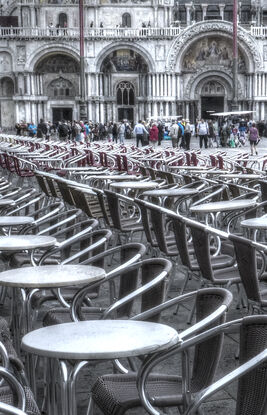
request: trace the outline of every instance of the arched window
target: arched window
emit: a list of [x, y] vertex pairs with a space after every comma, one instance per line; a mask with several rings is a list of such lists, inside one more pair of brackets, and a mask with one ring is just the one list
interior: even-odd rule
[[122, 27], [131, 27], [131, 15], [128, 13], [124, 13], [122, 16]]
[[185, 6], [181, 5], [179, 7], [179, 16], [178, 21], [179, 19], [181, 23], [186, 23], [186, 10]]
[[119, 83], [117, 87], [117, 105], [130, 106], [134, 105], [135, 98], [134, 93], [134, 87], [131, 83], [126, 81], [123, 81]]
[[58, 19], [59, 24], [59, 28], [60, 27], [62, 28], [67, 27], [68, 23], [68, 19], [67, 14], [63, 13], [60, 13], [59, 16], [59, 21]]
[[68, 80], [61, 77], [60, 78], [53, 80], [48, 86], [48, 96], [52, 97], [56, 97], [59, 99], [63, 99], [67, 97], [74, 97], [75, 95], [75, 89], [72, 83]]

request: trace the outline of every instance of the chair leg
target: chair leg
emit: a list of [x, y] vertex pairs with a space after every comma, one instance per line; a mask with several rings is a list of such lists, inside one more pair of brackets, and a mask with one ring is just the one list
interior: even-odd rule
[[86, 415], [94, 415], [94, 409], [95, 405], [93, 400], [91, 396], [90, 397], [89, 402], [87, 410]]

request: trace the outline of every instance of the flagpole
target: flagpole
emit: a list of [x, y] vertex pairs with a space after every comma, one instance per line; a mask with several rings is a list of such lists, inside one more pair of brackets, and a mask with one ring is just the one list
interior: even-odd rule
[[233, 0], [233, 70], [232, 68], [233, 74], [233, 93], [232, 110], [237, 110], [238, 108], [238, 44], [237, 33], [238, 23], [237, 19], [238, 15], [238, 0]]
[[84, 43], [84, 4], [83, 0], [79, 0], [79, 16], [80, 38], [80, 119], [82, 120], [86, 120], [87, 118], [87, 113], [85, 99], [85, 64]]

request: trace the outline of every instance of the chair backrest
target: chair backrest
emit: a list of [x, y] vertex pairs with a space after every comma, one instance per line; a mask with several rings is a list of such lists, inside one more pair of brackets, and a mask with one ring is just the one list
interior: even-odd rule
[[182, 264], [183, 265], [189, 269], [192, 269], [191, 261], [189, 252], [188, 239], [186, 224], [182, 217], [178, 215], [173, 215], [169, 218], [171, 218], [172, 226], [176, 242], [177, 247], [180, 257]]
[[209, 235], [206, 231], [206, 226], [197, 222], [190, 221], [190, 223], [187, 222], [187, 226], [190, 230], [191, 233], [194, 252], [196, 258], [201, 272], [203, 277], [204, 278], [213, 282], [214, 280], [213, 274], [213, 270], [211, 265], [210, 248], [210, 240]]
[[55, 180], [56, 183], [58, 187], [63, 199], [65, 203], [69, 204], [70, 206], [74, 206], [75, 204], [75, 202], [74, 201], [68, 185], [60, 180]]
[[141, 217], [143, 226], [147, 241], [150, 245], [152, 247], [158, 247], [158, 243], [153, 228], [152, 230], [152, 225], [150, 217], [150, 213], [147, 207], [146, 202], [136, 197], [135, 202], [139, 208], [141, 213]]
[[[191, 382], [190, 389], [192, 393], [199, 391], [211, 384], [218, 366], [223, 344], [223, 333], [206, 340], [195, 346], [193, 363], [191, 375]], [[198, 291], [196, 299], [196, 323], [207, 317], [217, 309], [225, 302], [226, 294], [223, 289], [214, 288], [210, 289], [204, 289]], [[225, 322], [225, 313], [212, 322], [205, 330], [209, 329]]]
[[46, 177], [39, 173], [37, 173], [35, 171], [35, 176], [39, 186], [41, 190], [45, 193], [47, 197], [51, 197], [51, 191], [50, 191], [45, 178]]
[[[121, 318], [127, 316], [129, 318], [133, 310], [134, 301], [138, 298], [140, 299], [139, 306], [139, 312], [143, 312], [162, 303], [165, 299], [168, 280], [168, 276], [171, 272], [172, 266], [169, 260], [162, 258], [157, 258], [153, 259], [148, 259], [133, 265], [123, 271], [123, 274], [131, 272], [137, 273], [136, 275], [140, 277], [140, 285], [133, 291], [125, 284], [123, 288], [123, 297], [106, 310], [104, 314], [104, 318], [108, 318], [116, 312], [116, 317]], [[148, 319], [148, 321], [157, 322], [160, 317], [160, 313]]]
[[252, 241], [234, 234], [230, 234], [229, 239], [233, 242], [235, 250], [236, 257], [238, 268], [240, 275], [248, 300], [255, 302], [260, 302], [261, 298], [258, 278], [257, 267], [257, 263], [256, 250], [252, 243]]
[[[266, 415], [267, 389], [266, 383], [267, 375], [267, 361], [266, 361], [239, 379], [237, 396], [236, 415], [247, 415], [249, 414]], [[243, 319], [243, 322], [240, 328], [240, 349], [239, 360], [241, 365], [249, 360], [267, 348], [267, 315], [262, 315], [260, 316], [251, 316]]]

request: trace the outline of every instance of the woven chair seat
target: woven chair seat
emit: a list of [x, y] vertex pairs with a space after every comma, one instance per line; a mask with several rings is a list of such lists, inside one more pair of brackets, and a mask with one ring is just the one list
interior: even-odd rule
[[[211, 256], [211, 263], [212, 267], [214, 270], [223, 268], [227, 268], [231, 266], [233, 261], [233, 259], [231, 256], [227, 255], [220, 255], [216, 256]], [[191, 261], [192, 271], [199, 271], [199, 267], [198, 262], [197, 260], [193, 260]]]
[[236, 268], [230, 267], [232, 268], [227, 268], [219, 270], [214, 271], [214, 275], [215, 281], [216, 282], [219, 284], [227, 284], [230, 280], [232, 284], [241, 282], [240, 275], [238, 269]]
[[[31, 389], [28, 387], [24, 387], [24, 391], [26, 396], [26, 408], [25, 412], [29, 415], [40, 415], [40, 412], [38, 408], [32, 393]], [[0, 402], [15, 406], [16, 405], [13, 394], [9, 386], [5, 386], [0, 388]]]
[[[34, 293], [31, 299], [31, 305], [32, 309], [37, 309], [41, 307], [43, 303], [51, 301], [55, 301], [57, 300], [57, 296], [53, 294], [50, 290], [42, 290], [35, 293]], [[73, 287], [68, 287], [68, 289], [61, 289], [61, 292], [64, 298], [67, 302], [71, 301], [79, 288], [79, 287], [75, 286], [72, 288]], [[90, 299], [94, 299], [98, 297], [98, 293], [96, 292], [86, 294], [88, 295]]]
[[[127, 409], [139, 406], [141, 405], [136, 385], [136, 373], [131, 374], [119, 375], [106, 375], [98, 378], [91, 391], [93, 399], [105, 415], [123, 415]], [[147, 383], [147, 389], [151, 397], [155, 398], [155, 406], [163, 406], [165, 404], [176, 406], [182, 404], [182, 394], [178, 392], [181, 391], [182, 379], [177, 376], [154, 374], [149, 376], [149, 380]]]
[[[13, 255], [11, 259], [10, 264], [11, 268], [21, 268], [21, 267], [26, 265], [31, 264], [29, 254], [25, 253], [18, 253], [14, 255]], [[47, 265], [58, 265], [60, 258], [61, 257], [58, 255], [51, 258], [47, 258], [45, 261], [46, 266]], [[41, 253], [36, 253], [34, 256], [37, 261], [40, 259], [43, 254], [43, 252]]]
[[[48, 326], [65, 323], [72, 322], [69, 309], [59, 307], [48, 311], [45, 315], [43, 321], [43, 326]], [[91, 308], [82, 307], [82, 313], [85, 321], [86, 320], [98, 320], [104, 310], [104, 308], [101, 309], [93, 307]]]

